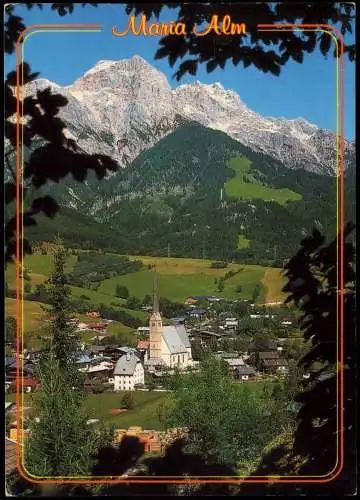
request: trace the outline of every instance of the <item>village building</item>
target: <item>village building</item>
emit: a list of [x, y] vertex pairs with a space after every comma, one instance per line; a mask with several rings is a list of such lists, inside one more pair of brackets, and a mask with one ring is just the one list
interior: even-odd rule
[[135, 390], [137, 385], [144, 384], [145, 381], [144, 376], [144, 368], [139, 358], [136, 354], [132, 352], [128, 352], [119, 358], [117, 362], [113, 373], [114, 387], [114, 391], [125, 390], [130, 391]]
[[149, 348], [145, 356], [145, 367], [151, 371], [157, 368], [165, 367], [172, 368], [187, 369], [192, 363], [192, 358], [191, 345], [184, 325], [179, 324], [164, 326], [159, 308], [159, 302], [157, 290], [156, 277], [154, 271], [153, 282], [153, 311], [150, 317], [149, 323], [150, 331]]
[[256, 373], [254, 369], [250, 366], [244, 364], [236, 367], [234, 371], [234, 377], [235, 379], [246, 380], [254, 380], [256, 376]]
[[138, 327], [137, 329], [137, 333], [138, 337], [140, 335], [148, 336], [150, 333], [150, 329], [149, 327], [145, 327], [141, 326], [143, 327]]
[[207, 313], [207, 312], [205, 309], [195, 308], [193, 310], [189, 311], [188, 315], [190, 318], [197, 319], [203, 319], [206, 317]]
[[236, 318], [226, 318], [225, 321], [225, 325], [224, 325], [226, 329], [236, 330], [238, 327], [239, 322], [238, 321]]
[[261, 371], [269, 373], [280, 372], [284, 373], [287, 369], [288, 363], [286, 359], [280, 358], [278, 351], [269, 351], [267, 352], [259, 352], [257, 355], [258, 366]]

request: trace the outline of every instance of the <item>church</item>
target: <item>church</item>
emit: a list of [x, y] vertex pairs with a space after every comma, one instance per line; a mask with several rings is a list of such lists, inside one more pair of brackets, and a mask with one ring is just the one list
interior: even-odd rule
[[181, 370], [185, 369], [192, 365], [191, 345], [185, 327], [182, 325], [163, 326], [162, 317], [159, 308], [159, 302], [156, 283], [156, 277], [154, 271], [153, 280], [153, 309], [149, 321], [150, 337], [148, 350], [145, 357], [145, 367], [150, 370], [158, 367], [177, 368]]

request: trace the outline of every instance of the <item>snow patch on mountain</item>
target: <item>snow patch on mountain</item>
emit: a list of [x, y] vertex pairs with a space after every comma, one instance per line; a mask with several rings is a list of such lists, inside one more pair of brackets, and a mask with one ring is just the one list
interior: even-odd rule
[[[67, 106], [61, 109], [60, 114], [72, 136], [76, 139], [80, 147], [88, 153], [101, 153], [111, 156], [123, 167], [128, 166], [141, 152], [151, 147], [166, 135], [172, 132], [187, 120], [196, 121], [204, 126], [227, 133], [231, 137], [255, 151], [264, 153], [279, 160], [288, 168], [299, 168], [334, 175], [336, 164], [336, 137], [333, 132], [321, 129], [301, 118], [291, 120], [282, 118], [264, 117], [248, 108], [235, 91], [225, 89], [221, 83], [204, 84], [198, 81], [191, 84], [184, 84], [172, 89], [165, 75], [138, 55], [128, 59], [113, 61], [101, 60], [71, 85], [62, 87], [45, 79], [36, 80], [26, 85], [26, 96], [49, 86], [53, 92], [63, 94], [68, 100]], [[345, 165], [355, 150], [355, 141], [345, 141]]]

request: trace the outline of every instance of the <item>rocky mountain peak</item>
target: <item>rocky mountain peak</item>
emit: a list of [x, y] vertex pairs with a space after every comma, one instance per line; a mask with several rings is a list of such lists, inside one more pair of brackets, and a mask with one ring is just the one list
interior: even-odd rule
[[[117, 60], [101, 60], [71, 85], [62, 87], [45, 79], [36, 80], [27, 85], [27, 92], [32, 93], [48, 86], [68, 97], [68, 104], [60, 113], [70, 131], [77, 139], [81, 147], [90, 153], [100, 152], [111, 156], [124, 167], [128, 165], [143, 151], [149, 148], [186, 121], [195, 121], [204, 126], [225, 132], [232, 138], [256, 151], [272, 156], [290, 168], [300, 168], [333, 175], [336, 164], [336, 133], [321, 129], [302, 118], [292, 119], [265, 117], [249, 109], [236, 91], [225, 89], [220, 82], [205, 84], [198, 81], [171, 88], [166, 76], [141, 57], [136, 55], [129, 59]], [[355, 150], [354, 141], [346, 141], [345, 154], [346, 162]]]

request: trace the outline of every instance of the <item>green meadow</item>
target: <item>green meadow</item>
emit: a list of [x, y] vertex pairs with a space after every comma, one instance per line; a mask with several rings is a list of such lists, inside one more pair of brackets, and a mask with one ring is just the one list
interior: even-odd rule
[[288, 189], [277, 189], [265, 186], [251, 174], [251, 161], [244, 157], [234, 156], [228, 161], [227, 166], [235, 172], [235, 176], [226, 182], [224, 186], [227, 196], [238, 199], [261, 199], [265, 201], [274, 201], [284, 206], [288, 201], [294, 201], [302, 199], [300, 194]]

